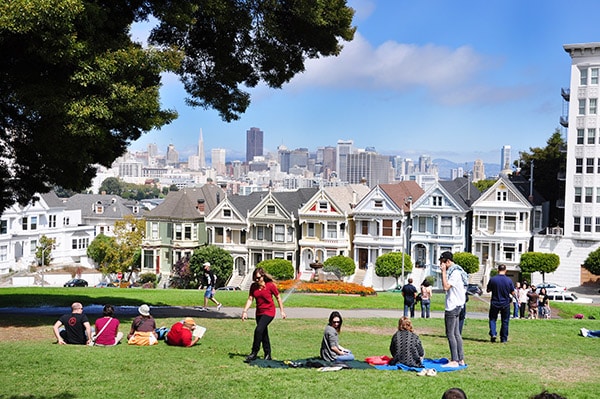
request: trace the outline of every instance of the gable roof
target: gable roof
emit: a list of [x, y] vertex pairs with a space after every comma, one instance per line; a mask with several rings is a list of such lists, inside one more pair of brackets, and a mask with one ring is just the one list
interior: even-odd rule
[[351, 212], [354, 206], [372, 190], [367, 185], [361, 184], [350, 184], [346, 186], [336, 186], [324, 187], [323, 190], [342, 212], [347, 213]]
[[[189, 220], [200, 219], [209, 213], [217, 204], [225, 193], [219, 186], [212, 184], [206, 184], [200, 187], [186, 188], [176, 191], [171, 191], [162, 203], [146, 214], [147, 219], [176, 219]], [[204, 212], [199, 211], [201, 202], [204, 206]]]
[[[133, 203], [124, 199], [121, 197], [116, 195], [98, 194], [76, 194], [64, 200], [64, 203], [67, 209], [74, 209], [81, 210], [82, 218], [122, 219], [125, 215], [134, 215], [131, 206]], [[102, 205], [104, 211], [100, 214], [95, 212], [95, 205]]]
[[398, 183], [380, 184], [379, 186], [396, 204], [400, 208], [406, 213], [410, 211], [410, 198], [413, 203], [424, 194], [424, 190], [414, 181], [403, 181]]
[[439, 185], [449, 194], [462, 209], [466, 211], [470, 209], [472, 204], [481, 196], [481, 192], [477, 188], [468, 178], [460, 177], [450, 181], [438, 181]]
[[293, 192], [274, 192], [272, 193], [276, 200], [291, 214], [293, 214], [296, 219], [298, 218], [298, 213], [301, 207], [306, 203], [318, 192], [318, 188], [301, 188]]
[[[488, 207], [498, 207], [498, 206], [515, 208], [516, 207], [527, 207], [532, 208], [531, 204], [528, 200], [509, 179], [501, 175], [498, 180], [489, 188], [473, 203], [473, 207], [479, 207], [483, 206]], [[501, 186], [505, 187], [517, 201], [511, 201], [509, 196], [508, 201], [503, 201], [501, 202], [496, 200], [496, 191]]]

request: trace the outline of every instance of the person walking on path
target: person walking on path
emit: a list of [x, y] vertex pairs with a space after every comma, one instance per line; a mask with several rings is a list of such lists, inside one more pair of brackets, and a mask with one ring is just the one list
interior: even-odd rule
[[453, 254], [449, 251], [444, 251], [439, 259], [442, 276], [442, 284], [443, 288], [446, 292], [445, 309], [444, 317], [445, 321], [445, 331], [448, 339], [451, 356], [451, 360], [442, 367], [456, 367], [464, 365], [463, 341], [460, 331], [460, 315], [462, 310], [465, 305], [466, 291], [466, 287], [468, 284], [468, 276], [461, 266], [453, 263]]
[[276, 310], [273, 297], [277, 300], [282, 318], [285, 319], [286, 315], [280, 294], [270, 275], [266, 273], [264, 269], [260, 267], [254, 270], [253, 275], [253, 282], [249, 291], [249, 296], [242, 313], [242, 321], [247, 320], [247, 311], [251, 306], [253, 301], [256, 300], [256, 327], [254, 331], [253, 341], [251, 353], [246, 357], [245, 361], [249, 362], [256, 359], [261, 345], [262, 344], [264, 355], [264, 359], [271, 360], [271, 348], [268, 330], [268, 326], [276, 315]]
[[216, 278], [213, 271], [211, 269], [211, 265], [208, 261], [203, 264], [204, 272], [204, 283], [205, 287], [204, 300], [204, 306], [198, 310], [204, 311], [208, 311], [208, 303], [209, 299], [217, 305], [217, 311], [220, 311], [222, 305], [215, 297], [215, 292]]
[[432, 294], [432, 289], [429, 280], [425, 279], [422, 283], [421, 288], [420, 286], [421, 292], [421, 318], [430, 318], [430, 306]]
[[83, 312], [83, 304], [76, 302], [71, 305], [71, 313], [64, 314], [57, 320], [53, 327], [54, 333], [57, 339], [58, 344], [74, 344], [83, 345], [91, 343], [91, 326], [87, 317]]
[[506, 265], [500, 264], [498, 267], [498, 274], [490, 279], [487, 285], [487, 293], [491, 292], [491, 299], [489, 313], [489, 333], [491, 342], [496, 342], [497, 338], [497, 330], [496, 325], [499, 313], [501, 318], [500, 340], [501, 344], [507, 342], [509, 331], [509, 324], [511, 313], [511, 306], [513, 297], [515, 294], [515, 289], [512, 280], [506, 276]]
[[404, 298], [404, 312], [403, 314], [406, 318], [410, 309], [410, 317], [414, 319], [414, 314], [415, 302], [417, 295], [417, 290], [413, 283], [413, 279], [409, 278], [407, 283], [402, 288], [402, 294]]

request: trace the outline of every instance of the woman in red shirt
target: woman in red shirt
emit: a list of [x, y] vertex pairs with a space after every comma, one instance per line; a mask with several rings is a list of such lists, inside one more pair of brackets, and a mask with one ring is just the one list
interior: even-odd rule
[[256, 300], [256, 327], [254, 331], [254, 335], [251, 353], [246, 357], [245, 361], [249, 362], [256, 359], [262, 342], [264, 355], [264, 359], [271, 360], [271, 349], [268, 331], [268, 326], [276, 315], [276, 310], [273, 297], [275, 297], [279, 306], [282, 318], [285, 319], [286, 315], [284, 311], [283, 304], [280, 294], [271, 276], [266, 273], [263, 268], [258, 267], [253, 271], [253, 282], [250, 288], [247, 302], [242, 313], [242, 320], [247, 320], [247, 310], [251, 307], [253, 300]]

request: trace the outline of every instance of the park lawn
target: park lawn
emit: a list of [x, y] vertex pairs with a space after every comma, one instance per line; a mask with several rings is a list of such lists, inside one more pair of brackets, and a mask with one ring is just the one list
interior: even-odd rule
[[[195, 318], [208, 330], [200, 345], [190, 348], [172, 348], [162, 343], [153, 347], [131, 347], [124, 344], [111, 348], [55, 345], [51, 327], [56, 319], [43, 316], [1, 316], [0, 325], [5, 337], [0, 343], [0, 398], [202, 398], [380, 398], [397, 397], [440, 398], [443, 391], [452, 386], [461, 386], [471, 398], [526, 398], [545, 389], [559, 393], [570, 399], [597, 398], [600, 391], [600, 375], [597, 364], [600, 354], [600, 340], [577, 336], [580, 328], [600, 329], [600, 319], [513, 320], [508, 344], [489, 343], [487, 320], [468, 319], [464, 328], [465, 356], [469, 367], [461, 371], [439, 374], [435, 377], [419, 377], [413, 372], [371, 370], [348, 370], [326, 373], [313, 369], [265, 369], [249, 366], [242, 362], [250, 349], [254, 320], [243, 322], [238, 319]], [[198, 303], [201, 297], [197, 291], [122, 289], [2, 288], [0, 292], [0, 307], [15, 306], [14, 300], [22, 306], [57, 305], [66, 306], [77, 299], [85, 304], [110, 303], [117, 305], [136, 305], [140, 304], [190, 306]], [[325, 320], [276, 318], [270, 328], [274, 359], [294, 360], [317, 356]], [[352, 349], [359, 360], [368, 356], [388, 354], [390, 340], [398, 320], [383, 318], [359, 319], [347, 318], [340, 339], [341, 344]], [[370, 308], [400, 308], [401, 296], [393, 293], [383, 293], [373, 297], [291, 294], [285, 306], [316, 306], [337, 309]], [[437, 358], [449, 356], [442, 319], [418, 319], [414, 321], [416, 333], [420, 335], [428, 357]], [[243, 306], [247, 292], [218, 292], [219, 299], [227, 306]], [[597, 314], [598, 306], [564, 304], [565, 313]], [[485, 297], [469, 300], [469, 309], [487, 309]], [[434, 296], [434, 310], [442, 310], [443, 295]], [[177, 318], [157, 319], [157, 326], [170, 326]], [[132, 318], [121, 318], [121, 331], [128, 331]]]

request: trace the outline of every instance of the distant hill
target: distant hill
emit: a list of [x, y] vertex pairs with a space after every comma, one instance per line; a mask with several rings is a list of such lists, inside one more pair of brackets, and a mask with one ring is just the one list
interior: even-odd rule
[[[458, 163], [445, 159], [438, 158], [431, 161], [438, 166], [439, 174], [439, 179], [449, 180], [452, 175], [452, 169], [456, 169], [462, 167], [464, 172], [472, 171], [473, 166], [473, 162]], [[501, 170], [500, 164], [488, 163], [484, 163], [486, 179], [487, 178], [498, 176]]]

